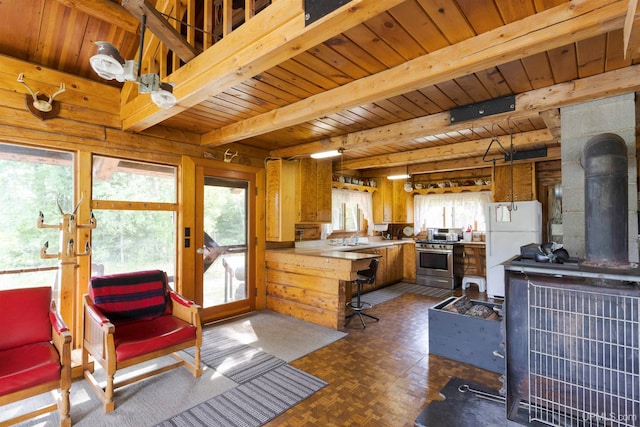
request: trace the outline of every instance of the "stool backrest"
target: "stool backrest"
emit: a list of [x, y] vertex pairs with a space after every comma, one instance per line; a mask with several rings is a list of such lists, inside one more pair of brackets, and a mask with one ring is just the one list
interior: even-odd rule
[[374, 283], [378, 267], [379, 261], [377, 258], [371, 259], [371, 261], [368, 269], [357, 271], [358, 279], [362, 284], [369, 284]]

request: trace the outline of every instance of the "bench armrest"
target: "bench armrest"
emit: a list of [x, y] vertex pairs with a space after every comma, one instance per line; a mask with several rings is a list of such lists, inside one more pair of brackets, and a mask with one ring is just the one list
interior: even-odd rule
[[68, 390], [71, 384], [71, 356], [72, 336], [66, 324], [60, 314], [56, 309], [55, 302], [52, 301], [49, 313], [49, 318], [51, 323], [52, 335], [52, 342], [56, 349], [59, 355], [62, 367], [61, 370], [61, 387]]
[[93, 303], [89, 295], [84, 294], [84, 313], [83, 344], [96, 359], [106, 359], [106, 353], [110, 351], [115, 354], [115, 349], [113, 339], [113, 334], [115, 330], [115, 326], [109, 320]]
[[200, 324], [199, 315], [199, 306], [192, 301], [188, 300], [174, 291], [170, 290], [169, 293], [172, 306], [172, 315], [195, 326]]

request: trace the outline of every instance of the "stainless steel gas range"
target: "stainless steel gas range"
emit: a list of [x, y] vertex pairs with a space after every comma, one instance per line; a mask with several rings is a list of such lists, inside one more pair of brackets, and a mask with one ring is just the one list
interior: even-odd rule
[[416, 284], [449, 289], [453, 289], [458, 285], [455, 274], [455, 262], [456, 256], [464, 249], [459, 245], [455, 245], [459, 240], [418, 240], [416, 243]]

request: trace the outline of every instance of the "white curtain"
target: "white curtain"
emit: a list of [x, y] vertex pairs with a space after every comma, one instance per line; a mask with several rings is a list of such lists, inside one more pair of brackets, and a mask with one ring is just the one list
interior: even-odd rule
[[[364, 217], [367, 221], [368, 227], [367, 234], [372, 236], [373, 232], [372, 193], [367, 192], [354, 191], [338, 189], [332, 189], [332, 223], [334, 229], [338, 228], [342, 217], [342, 210], [344, 206], [351, 210], [360, 209]], [[351, 217], [353, 218], [357, 218], [357, 211], [353, 211]]]
[[428, 228], [465, 228], [470, 225], [475, 230], [486, 231], [485, 218], [485, 211], [486, 205], [492, 201], [491, 192], [467, 192], [465, 193], [455, 193], [420, 195], [414, 196], [414, 228], [417, 232], [424, 231]]

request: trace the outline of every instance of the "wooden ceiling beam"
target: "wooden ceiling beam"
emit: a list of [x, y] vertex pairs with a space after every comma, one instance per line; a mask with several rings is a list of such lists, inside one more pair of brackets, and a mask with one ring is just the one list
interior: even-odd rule
[[188, 65], [177, 70], [166, 79], [176, 84], [173, 93], [179, 102], [170, 109], [161, 109], [144, 97], [137, 97], [123, 106], [121, 115], [123, 119], [123, 131], [142, 131], [196, 105], [281, 63], [401, 3], [406, 0], [353, 0], [305, 28], [304, 21], [304, 12], [301, 0], [277, 0], [250, 20], [192, 60]]
[[559, 108], [552, 108], [554, 109], [545, 110], [540, 112], [540, 116], [543, 120], [547, 128], [551, 133], [555, 139], [560, 140], [561, 136], [561, 117]]
[[304, 99], [300, 101], [204, 134], [202, 140], [202, 145], [217, 146], [252, 137], [342, 111], [364, 104], [371, 103], [484, 70], [498, 64], [502, 64], [621, 28], [627, 11], [626, 3], [621, 1], [583, 0], [563, 4], [477, 36], [414, 59], [395, 67]]
[[[492, 167], [492, 163], [483, 161], [482, 155], [452, 160], [435, 160], [409, 166], [409, 172], [412, 176], [415, 175], [437, 173], [476, 169], [488, 168]], [[384, 177], [395, 174], [401, 173], [405, 173], [406, 168], [399, 169], [396, 167], [390, 168], [373, 169], [364, 171], [359, 176], [370, 178]], [[557, 160], [561, 159], [561, 146], [547, 147], [547, 156], [543, 158], [531, 159], [514, 161], [514, 164], [520, 163], [543, 162]], [[506, 164], [504, 161], [499, 164]]]
[[541, 115], [548, 127], [559, 127], [559, 111], [557, 111], [558, 117], [552, 120], [552, 114], [545, 111], [576, 104], [590, 100], [619, 95], [640, 90], [640, 64], [597, 75], [523, 93], [516, 96], [516, 111], [482, 118], [473, 121], [450, 123], [449, 112], [435, 114], [380, 127], [313, 142], [270, 151], [270, 156], [283, 158], [342, 148], [346, 149], [381, 146], [393, 142], [407, 141], [422, 137], [476, 127], [489, 127], [499, 119], [521, 120]]
[[[341, 160], [342, 167], [349, 170], [404, 165], [424, 162], [425, 159], [435, 160], [450, 158], [454, 156], [475, 155], [485, 153], [489, 146], [493, 138], [485, 138], [472, 141], [449, 144], [394, 153], [382, 155], [366, 157], [361, 159], [347, 160]], [[513, 135], [513, 144], [514, 148], [520, 148], [549, 142], [555, 140], [548, 129], [518, 133]], [[498, 145], [493, 145], [489, 153], [493, 158], [499, 150]], [[504, 137], [502, 143], [503, 146], [508, 149], [506, 141], [510, 138]]]
[[138, 34], [140, 29], [140, 20], [133, 15], [120, 5], [109, 0], [57, 0], [67, 7], [76, 9], [88, 15], [108, 23], [113, 24], [131, 33]]

